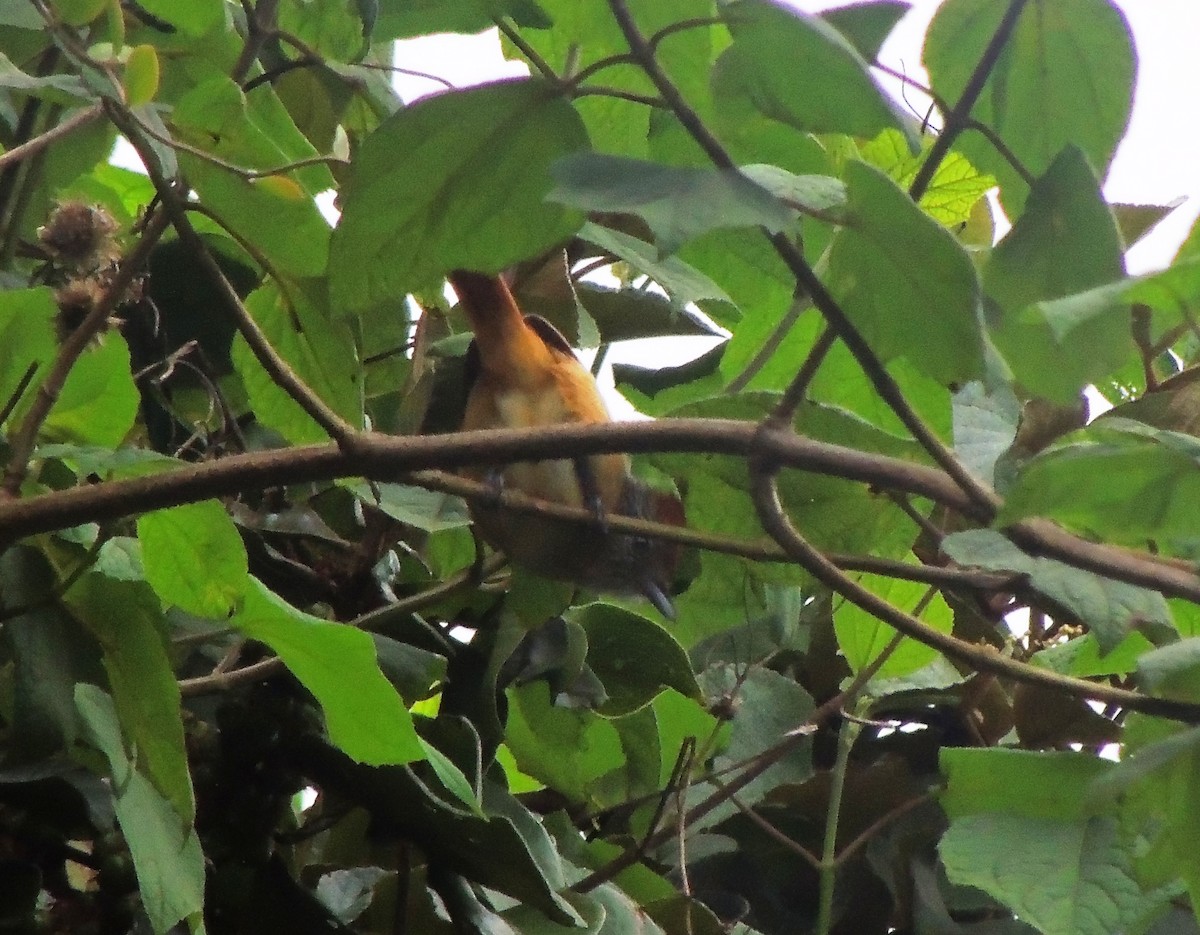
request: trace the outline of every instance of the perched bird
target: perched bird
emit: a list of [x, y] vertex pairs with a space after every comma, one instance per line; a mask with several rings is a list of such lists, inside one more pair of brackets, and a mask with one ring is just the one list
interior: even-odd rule
[[[674, 525], [686, 524], [680, 499], [654, 489], [633, 477], [626, 454], [604, 454], [575, 458], [513, 463], [498, 471], [481, 466], [463, 473], [548, 502], [591, 508], [600, 521], [592, 526], [514, 512], [479, 503], [471, 504], [472, 517], [482, 538], [517, 563], [540, 575], [614, 593], [640, 593], [668, 618], [675, 615], [668, 593], [680, 552], [673, 543], [614, 533], [604, 528], [603, 517], [613, 514], [650, 519]], [[562, 424], [599, 424], [612, 422], [594, 377], [579, 361], [566, 338], [547, 320], [522, 313], [507, 285], [499, 277], [458, 270], [448, 277], [470, 322], [474, 337], [466, 362], [470, 387], [461, 430], [529, 427]]]

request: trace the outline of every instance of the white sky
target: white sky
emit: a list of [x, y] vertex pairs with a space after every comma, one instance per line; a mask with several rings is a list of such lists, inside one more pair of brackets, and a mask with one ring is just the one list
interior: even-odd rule
[[[1200, 112], [1194, 101], [1200, 89], [1200, 57], [1195, 46], [1200, 33], [1200, 2], [1196, 0], [1117, 0], [1131, 25], [1140, 58], [1134, 108], [1129, 132], [1116, 157], [1105, 189], [1110, 201], [1165, 205], [1183, 198], [1187, 201], [1128, 254], [1130, 272], [1137, 273], [1166, 266], [1200, 210]], [[503, 61], [495, 31], [477, 36], [444, 35], [400, 42], [397, 65], [440, 76], [460, 87], [503, 76], [527, 73], [523, 63]], [[926, 78], [919, 66], [921, 39], [940, 0], [912, 0], [912, 10], [901, 22], [881, 52], [881, 60], [923, 82]], [[402, 95], [408, 100], [441, 88], [436, 83], [400, 75], [396, 81]], [[798, 8], [815, 11], [843, 4], [814, 0], [790, 0]]]

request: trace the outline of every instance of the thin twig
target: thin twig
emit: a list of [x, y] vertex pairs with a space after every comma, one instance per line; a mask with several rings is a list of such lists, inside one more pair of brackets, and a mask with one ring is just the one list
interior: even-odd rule
[[521, 36], [519, 32], [502, 19], [498, 18], [494, 22], [499, 31], [527, 60], [542, 77], [554, 84], [562, 84], [562, 79], [531, 45]]
[[317, 155], [266, 169], [249, 169], [223, 159], [208, 151], [159, 132], [142, 121], [131, 111], [131, 115], [143, 133], [161, 144], [177, 151], [187, 153], [201, 160], [232, 173], [248, 181], [252, 181], [282, 175], [298, 170], [314, 166], [344, 166], [348, 164], [346, 159], [330, 155]]
[[9, 397], [0, 409], [0, 425], [6, 422], [22, 398], [38, 368], [39, 364], [35, 361], [29, 364]]
[[99, 104], [94, 104], [74, 113], [35, 137], [0, 154], [0, 170], [41, 152], [60, 139], [100, 118], [103, 114], [103, 107]]
[[[787, 235], [763, 230], [774, 249], [847, 347], [879, 395], [892, 409], [917, 441], [982, 510], [993, 513], [1001, 502], [996, 493], [968, 470], [949, 447], [929, 428], [908, 402], [899, 386], [798, 249]], [[634, 21], [625, 0], [609, 0], [609, 6], [632, 51], [668, 106], [717, 168], [738, 173], [738, 168], [724, 148], [659, 65], [650, 47]]]
[[[803, 312], [812, 307], [812, 303], [802, 292], [793, 297], [788, 308], [744, 367], [729, 382], [726, 389], [728, 393], [735, 394], [743, 391], [773, 357], [798, 321]], [[824, 356], [824, 352], [815, 358], [815, 363], [819, 364]], [[810, 350], [809, 358], [815, 356]]]
[[240, 333], [260, 364], [276, 384], [282, 389], [333, 439], [341, 446], [352, 444], [357, 430], [340, 416], [304, 382], [274, 348], [245, 306], [204, 242], [190, 222], [184, 200], [174, 185], [164, 177], [156, 155], [140, 134], [141, 127], [131, 113], [115, 105], [109, 104], [110, 118], [126, 136], [142, 160], [176, 232], [220, 294]]
[[[790, 731], [774, 745], [751, 758], [744, 765], [744, 770], [691, 809], [687, 817], [688, 823], [693, 824], [726, 802], [807, 740], [816, 727], [835, 714], [858, 695], [879, 670], [890, 655], [890, 651], [886, 649], [873, 660], [857, 672], [840, 692], [816, 708], [803, 724]], [[610, 862], [570, 887], [575, 892], [585, 893], [616, 877], [620, 872], [637, 862], [639, 858], [629, 849]], [[672, 830], [666, 829], [652, 836], [646, 844], [648, 848], [657, 847], [669, 839]]]
[[966, 127], [972, 110], [983, 90], [1028, 0], [1010, 0], [1009, 5], [965, 86], [961, 96], [955, 105], [945, 116], [944, 126], [919, 169], [910, 187], [910, 195], [914, 201], [919, 201], [927, 189], [937, 169], [949, 151], [955, 140]]
[[781, 423], [791, 422], [797, 410], [803, 403], [806, 397], [808, 388], [836, 339], [836, 333], [833, 327], [827, 324], [815, 341], [801, 366], [776, 405], [771, 418]]
[[873, 822], [838, 853], [835, 862], [839, 867], [844, 864], [869, 842], [871, 838], [893, 821], [920, 805], [934, 800], [934, 792], [928, 792], [910, 799], [881, 816]]
[[[821, 861], [813, 853], [785, 833], [746, 803], [737, 794], [727, 792], [729, 801], [750, 821], [754, 824], [765, 834], [783, 847], [799, 856], [815, 870], [821, 872]], [[727, 791], [726, 784], [714, 777], [708, 780], [719, 790]]]

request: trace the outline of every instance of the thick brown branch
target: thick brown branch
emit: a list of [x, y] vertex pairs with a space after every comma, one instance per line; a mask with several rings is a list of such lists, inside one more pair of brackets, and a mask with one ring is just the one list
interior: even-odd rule
[[742, 456], [758, 453], [785, 465], [917, 494], [980, 519], [972, 504], [955, 484], [934, 468], [795, 436], [785, 431], [763, 432], [754, 423], [714, 419], [674, 419], [651, 422], [626, 422], [603, 425], [564, 425], [532, 429], [475, 431], [436, 436], [360, 435], [344, 453], [332, 446], [308, 446], [235, 455], [212, 462], [185, 465], [161, 474], [78, 487], [0, 504], [0, 538], [11, 539], [97, 521], [116, 519], [170, 506], [262, 488], [356, 476], [382, 480], [402, 479], [411, 472], [432, 469], [452, 470], [475, 464], [493, 464], [611, 452], [701, 452]]
[[[862, 482], [879, 488], [904, 491], [933, 500], [977, 520], [985, 519], [959, 487], [935, 468], [800, 437], [783, 430], [765, 430], [752, 423], [715, 419], [667, 419], [655, 421], [483, 431], [437, 436], [359, 435], [345, 452], [327, 444], [236, 455], [200, 464], [185, 464], [161, 474], [99, 483], [0, 503], [0, 543], [83, 524], [118, 519], [177, 505], [282, 485], [320, 482], [348, 476], [405, 481], [451, 491], [458, 481], [446, 475], [412, 475], [419, 471], [613, 452], [691, 452], [765, 458], [783, 466]], [[1192, 571], [1152, 556], [1081, 540], [1043, 520], [1024, 521], [1012, 530], [1013, 539], [1035, 554], [1046, 554], [1077, 567], [1200, 603], [1200, 579]], [[991, 587], [987, 577], [967, 581], [961, 576], [984, 574], [914, 566], [908, 577], [933, 583]], [[519, 509], [534, 509], [571, 519], [584, 519], [584, 512], [504, 493], [501, 500]], [[615, 531], [660, 533], [657, 525], [614, 515], [607, 518]], [[874, 564], [882, 560], [840, 556], [847, 569], [893, 573]]]

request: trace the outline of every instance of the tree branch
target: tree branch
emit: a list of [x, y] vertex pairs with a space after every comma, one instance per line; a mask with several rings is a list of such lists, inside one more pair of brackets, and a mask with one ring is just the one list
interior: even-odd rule
[[60, 139], [103, 116], [103, 109], [101, 105], [95, 104], [77, 111], [37, 136], [0, 154], [0, 170], [42, 151]]
[[185, 204], [175, 187], [163, 174], [155, 154], [142, 135], [142, 127], [133, 114], [119, 105], [109, 101], [108, 110], [111, 118], [138, 153], [181, 241], [188, 247], [219, 293], [239, 332], [271, 379], [291, 397], [333, 439], [341, 446], [349, 445], [358, 431], [323, 401], [295, 372], [273, 347], [248, 310], [188, 218]]
[[949, 658], [974, 670], [1051, 688], [1079, 697], [1118, 705], [1124, 708], [1192, 723], [1200, 722], [1200, 704], [1158, 698], [1062, 675], [1000, 655], [992, 648], [968, 643], [937, 630], [884, 600], [844, 574], [808, 542], [796, 529], [784, 511], [778, 497], [774, 468], [767, 462], [758, 459], [752, 466], [753, 496], [760, 520], [771, 536], [817, 580], [865, 611], [907, 636], [938, 650]]
[[[949, 447], [929, 428], [910, 405], [897, 384], [799, 250], [785, 234], [763, 231], [777, 253], [849, 350], [882, 399], [889, 405], [913, 436], [979, 507], [987, 511], [994, 511], [1000, 503], [997, 494], [968, 470]], [[666, 104], [718, 168], [733, 172], [740, 171], [722, 145], [704, 124], [657, 62], [653, 50], [634, 22], [625, 0], [609, 0], [609, 6], [633, 53]]]
[[914, 201], [919, 201], [926, 191], [938, 167], [949, 151], [954, 141], [969, 124], [971, 112], [995, 66], [1028, 0], [1010, 0], [1008, 8], [964, 88], [962, 95], [951, 111], [946, 114], [944, 126], [919, 169], [910, 187], [910, 195]]

